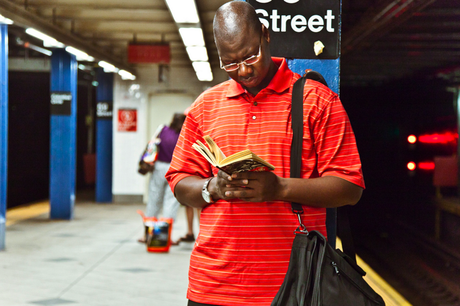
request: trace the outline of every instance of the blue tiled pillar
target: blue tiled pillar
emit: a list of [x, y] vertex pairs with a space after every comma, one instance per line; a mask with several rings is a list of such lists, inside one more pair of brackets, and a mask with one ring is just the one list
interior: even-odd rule
[[306, 69], [311, 69], [318, 72], [322, 74], [326, 81], [328, 85], [334, 92], [339, 93], [340, 81], [340, 58], [336, 59], [330, 60], [323, 60], [317, 59], [319, 60], [307, 59], [303, 60], [299, 59], [288, 60], [288, 64], [290, 69], [298, 74], [303, 75]]
[[50, 129], [50, 219], [72, 219], [75, 198], [76, 178], [76, 127], [77, 105], [77, 62], [75, 56], [62, 49], [55, 49], [51, 57], [51, 104]]
[[96, 175], [95, 194], [96, 202], [112, 202], [112, 159], [113, 137], [113, 125], [112, 121], [113, 113], [113, 73], [104, 73], [102, 69], [97, 69], [97, 79], [98, 83], [97, 92], [96, 129]]
[[7, 195], [7, 165], [8, 155], [7, 157], [8, 149], [8, 26], [5, 24], [0, 24], [0, 251], [5, 248], [6, 217]]

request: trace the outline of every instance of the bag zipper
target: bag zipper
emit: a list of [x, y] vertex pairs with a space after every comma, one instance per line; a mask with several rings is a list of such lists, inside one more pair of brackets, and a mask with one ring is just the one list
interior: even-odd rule
[[[360, 291], [364, 294], [370, 299], [376, 303], [380, 305], [380, 302], [375, 300], [374, 298], [370, 296], [360, 288], [359, 287], [346, 273], [343, 273], [347, 279]], [[336, 262], [332, 261], [331, 263], [335, 271], [335, 272], [338, 276], [343, 275], [339, 272], [341, 272]], [[343, 272], [343, 270], [341, 271]]]

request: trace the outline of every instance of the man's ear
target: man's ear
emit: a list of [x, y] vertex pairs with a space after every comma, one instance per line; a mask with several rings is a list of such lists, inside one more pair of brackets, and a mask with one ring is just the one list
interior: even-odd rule
[[268, 29], [262, 24], [262, 34], [266, 40], [268, 44], [270, 41], [270, 33]]

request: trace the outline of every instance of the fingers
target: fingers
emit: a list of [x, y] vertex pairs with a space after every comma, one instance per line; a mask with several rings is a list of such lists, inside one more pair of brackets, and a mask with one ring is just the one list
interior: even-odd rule
[[230, 175], [229, 175], [222, 171], [218, 171], [218, 178], [220, 178], [219, 184], [220, 186], [224, 186], [228, 188], [238, 186], [244, 186], [249, 184], [249, 179], [245, 178], [244, 175], [239, 174], [237, 173]]
[[247, 186], [249, 184], [249, 180], [245, 179], [241, 179], [243, 180], [234, 180], [230, 182], [229, 181], [227, 185], [226, 183], [226, 187], [231, 188], [229, 187], [242, 186]]
[[219, 171], [217, 176], [218, 178], [217, 183], [218, 193], [221, 199], [229, 200], [234, 199], [238, 199], [250, 202], [260, 202], [273, 199], [273, 194], [276, 186], [274, 184], [276, 177], [272, 172], [242, 172], [229, 175], [223, 171]]
[[225, 196], [228, 198], [237, 198], [243, 200], [247, 200], [248, 198], [252, 198], [252, 190], [248, 189], [246, 190], [229, 190], [225, 191]]

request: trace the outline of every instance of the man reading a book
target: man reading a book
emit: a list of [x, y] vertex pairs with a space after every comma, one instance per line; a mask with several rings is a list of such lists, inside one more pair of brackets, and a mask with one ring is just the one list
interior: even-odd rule
[[[190, 305], [228, 305], [237, 306], [270, 305], [282, 283], [288, 267], [294, 231], [299, 224], [296, 215], [292, 212], [290, 202], [303, 203], [302, 223], [310, 230], [316, 230], [326, 236], [326, 208], [357, 204], [361, 196], [364, 185], [359, 155], [350, 122], [337, 94], [319, 82], [307, 80], [304, 89], [304, 128], [301, 179], [290, 178], [290, 151], [292, 136], [290, 111], [292, 86], [300, 76], [289, 69], [285, 59], [272, 57], [269, 49], [270, 33], [260, 22], [252, 6], [245, 2], [235, 1], [224, 4], [216, 13], [213, 24], [215, 41], [222, 67], [228, 74], [230, 79], [202, 93], [192, 105], [178, 141], [170, 168], [166, 177], [179, 202], [192, 207], [202, 208], [199, 233], [191, 256], [187, 297]], [[198, 142], [205, 143], [204, 136], [210, 136], [223, 153], [228, 156], [247, 149], [274, 166], [274, 170], [227, 173], [214, 166], [192, 146]]]

